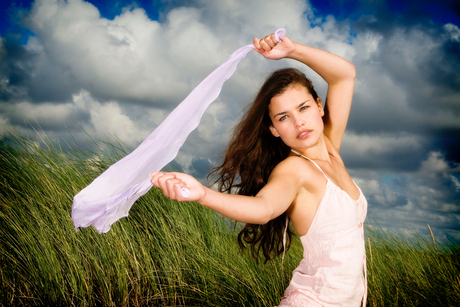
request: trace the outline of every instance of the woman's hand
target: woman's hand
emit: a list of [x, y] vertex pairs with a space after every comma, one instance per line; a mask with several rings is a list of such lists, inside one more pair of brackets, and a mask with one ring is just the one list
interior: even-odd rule
[[[186, 174], [174, 172], [156, 172], [150, 174], [151, 178], [151, 183], [156, 186], [160, 188], [163, 192], [165, 196], [172, 199], [180, 201], [198, 201], [203, 200], [206, 195], [206, 188], [192, 176]], [[187, 188], [190, 192], [190, 197], [185, 197], [181, 194], [182, 188]]]
[[262, 39], [256, 38], [253, 39], [253, 43], [256, 51], [263, 55], [265, 58], [275, 60], [281, 59], [289, 56], [296, 48], [296, 43], [291, 40], [286, 36], [283, 37], [279, 43], [276, 38], [274, 32], [273, 34], [266, 36]]

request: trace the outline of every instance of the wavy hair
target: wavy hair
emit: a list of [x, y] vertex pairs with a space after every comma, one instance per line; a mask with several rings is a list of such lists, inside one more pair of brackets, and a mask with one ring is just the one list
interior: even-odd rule
[[[285, 68], [273, 72], [264, 83], [252, 103], [247, 107], [246, 112], [234, 131], [230, 142], [224, 156], [222, 164], [214, 168], [211, 174], [218, 174], [217, 182], [219, 191], [229, 193], [236, 188], [237, 194], [251, 196], [255, 196], [267, 182], [270, 175], [275, 166], [287, 157], [290, 152], [290, 148], [282, 142], [281, 138], [273, 136], [269, 130], [272, 123], [269, 116], [268, 107], [272, 98], [282, 93], [293, 86], [302, 86], [308, 89], [313, 98], [317, 100], [318, 96], [310, 80], [299, 70], [292, 68]], [[258, 261], [261, 250], [266, 262], [283, 253], [284, 249], [283, 243], [283, 231], [285, 226], [286, 212], [264, 225], [254, 224], [246, 224], [237, 237], [240, 248], [244, 250], [248, 243], [252, 256]], [[292, 232], [288, 227], [286, 250], [290, 247]]]

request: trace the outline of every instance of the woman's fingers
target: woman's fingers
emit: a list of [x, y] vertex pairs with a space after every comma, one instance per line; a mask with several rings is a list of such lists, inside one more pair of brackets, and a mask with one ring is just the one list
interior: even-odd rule
[[160, 185], [166, 196], [173, 199], [177, 199], [181, 192], [177, 193], [177, 190], [180, 190], [184, 186], [185, 186], [182, 181], [174, 177], [169, 177], [162, 180], [160, 180]]
[[274, 33], [260, 39], [258, 38], [254, 38], [253, 43], [256, 50], [260, 53], [267, 57], [268, 56], [264, 53], [268, 53], [271, 51], [280, 43], [276, 38], [275, 34]]
[[253, 44], [256, 50], [260, 51], [262, 50], [262, 46], [261, 48], [260, 43], [261, 39], [257, 38], [254, 38], [253, 40]]
[[165, 195], [166, 196], [173, 199], [177, 199], [179, 197], [181, 189], [187, 185], [181, 180], [177, 178], [175, 174], [168, 173], [164, 173], [158, 172], [160, 173], [152, 173], [151, 175], [152, 177], [151, 182], [162, 190]]
[[160, 176], [164, 175], [164, 173], [162, 172], [155, 172], [150, 174], [151, 180], [150, 180], [153, 185], [157, 185], [157, 181]]
[[[173, 173], [163, 172], [155, 172], [150, 174], [151, 178], [151, 183], [161, 189], [166, 196], [173, 199], [180, 201], [200, 201], [206, 194], [206, 189], [201, 183], [191, 176], [186, 174], [177, 172]], [[184, 187], [186, 189], [183, 191]]]
[[272, 34], [263, 38], [263, 42], [267, 44], [270, 49], [270, 50], [276, 46], [278, 42], [276, 39], [274, 34]]
[[266, 36], [259, 41], [260, 47], [266, 51], [269, 51], [273, 49], [278, 43], [278, 42], [276, 39], [275, 34], [271, 34], [271, 35]]

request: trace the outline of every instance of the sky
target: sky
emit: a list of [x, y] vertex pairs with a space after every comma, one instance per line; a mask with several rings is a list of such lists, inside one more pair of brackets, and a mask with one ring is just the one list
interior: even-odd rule
[[[357, 73], [352, 110], [340, 153], [350, 174], [366, 195], [369, 204], [367, 223], [403, 234], [427, 234], [429, 224], [437, 239], [460, 238], [460, 5], [457, 1], [314, 0], [254, 1], [233, 0], [93, 1], [72, 0], [64, 1], [48, 0], [24, 1], [2, 1], [0, 8], [0, 137], [5, 137], [13, 129], [25, 134], [39, 127], [52, 139], [64, 144], [76, 142], [83, 150], [89, 146], [89, 138], [101, 140], [114, 135], [133, 149], [153, 131], [196, 85], [238, 48], [283, 26], [294, 41], [338, 54], [355, 65]], [[206, 111], [199, 126], [188, 138], [175, 160], [188, 172], [203, 180], [225, 149], [233, 127], [269, 73], [281, 67], [298, 67], [311, 78], [321, 97], [325, 99], [326, 83], [310, 69], [292, 60], [269, 61], [252, 51], [240, 64], [235, 74], [224, 86], [220, 96]]]

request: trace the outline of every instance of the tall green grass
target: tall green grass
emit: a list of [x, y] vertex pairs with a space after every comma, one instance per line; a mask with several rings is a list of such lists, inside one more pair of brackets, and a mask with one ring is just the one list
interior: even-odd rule
[[[292, 273], [302, 256], [302, 247], [299, 240], [295, 240], [282, 265], [280, 258], [266, 264], [256, 262], [246, 253], [240, 253], [236, 243], [236, 235], [239, 227], [210, 210], [194, 203], [181, 203], [166, 199], [158, 189], [153, 189], [135, 203], [129, 216], [115, 223], [109, 233], [100, 235], [91, 226], [75, 233], [70, 216], [72, 198], [106, 168], [127, 153], [121, 144], [108, 142], [91, 152], [74, 149], [65, 151], [49, 139], [42, 138], [40, 146], [30, 138], [11, 133], [2, 139], [0, 150], [0, 305], [46, 306], [50, 305], [71, 306], [271, 306], [277, 305], [289, 281]], [[440, 246], [420, 237], [414, 241], [381, 232], [373, 232], [367, 237], [369, 295], [368, 306], [455, 306], [460, 300], [460, 264], [458, 243]]]
[[434, 239], [417, 236], [410, 239], [405, 239], [395, 233], [367, 230], [367, 261], [369, 292], [368, 297], [368, 305], [375, 306], [458, 306], [460, 302], [460, 242], [446, 242], [442, 245], [435, 243]]

